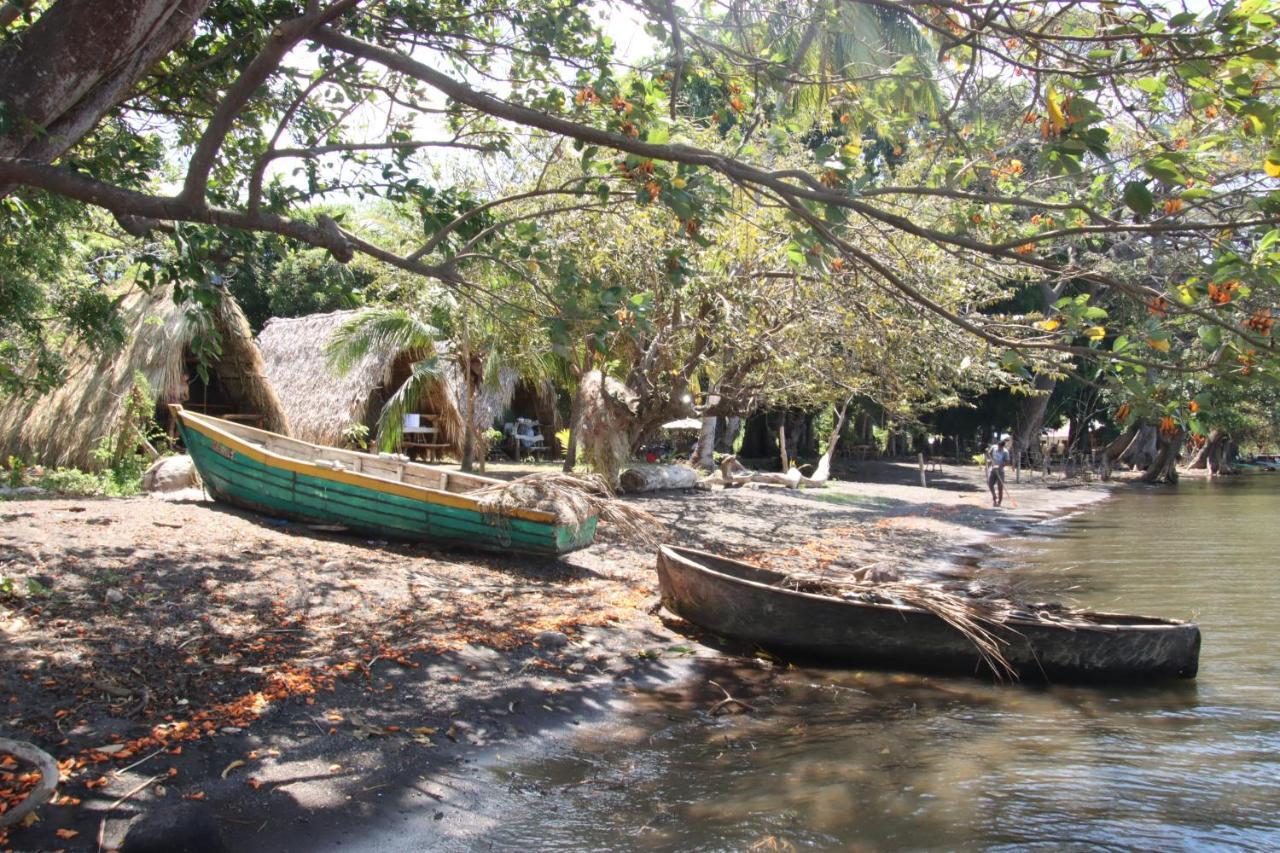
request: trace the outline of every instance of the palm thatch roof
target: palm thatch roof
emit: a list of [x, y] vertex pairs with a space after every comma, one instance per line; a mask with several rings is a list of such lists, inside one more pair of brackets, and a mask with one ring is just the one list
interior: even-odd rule
[[263, 362], [246, 318], [228, 293], [208, 313], [189, 303], [175, 304], [172, 288], [163, 287], [148, 293], [139, 289], [127, 294], [119, 305], [128, 337], [122, 347], [108, 352], [95, 352], [81, 341], [69, 341], [64, 354], [69, 372], [63, 385], [43, 396], [13, 397], [0, 402], [0, 456], [16, 456], [28, 462], [92, 469], [102, 464], [91, 453], [102, 438], [116, 434], [125, 415], [125, 405], [138, 373], [145, 377], [157, 404], [187, 402], [189, 371], [187, 363], [188, 348], [197, 335], [207, 336], [211, 329], [217, 332], [221, 351], [211, 367], [211, 377], [241, 412], [261, 414], [264, 428], [288, 435], [289, 427], [282, 405], [265, 378]]
[[[329, 366], [324, 349], [336, 331], [359, 312], [348, 310], [295, 318], [272, 318], [257, 337], [269, 380], [279, 394], [297, 439], [339, 447], [346, 441], [344, 435], [352, 425], [364, 424], [374, 436], [382, 405], [407, 377], [410, 364], [424, 354], [372, 350], [342, 376]], [[452, 344], [442, 342], [436, 346], [443, 379], [430, 384], [415, 411], [440, 415], [441, 443], [448, 444], [454, 455], [461, 455], [466, 398], [463, 371]], [[480, 386], [473, 407], [473, 422], [483, 434], [510, 403], [518, 375], [513, 370], [501, 369], [496, 388]]]

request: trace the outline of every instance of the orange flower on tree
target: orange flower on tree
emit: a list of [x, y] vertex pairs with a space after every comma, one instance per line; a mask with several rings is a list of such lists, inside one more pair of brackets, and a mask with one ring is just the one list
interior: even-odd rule
[[1132, 411], [1131, 407], [1128, 403], [1124, 403], [1116, 410], [1116, 419], [1121, 422], [1127, 421]]
[[1220, 305], [1229, 303], [1240, 286], [1240, 282], [1232, 280], [1221, 284], [1210, 283], [1208, 287], [1208, 295], [1212, 302]]
[[1163, 210], [1166, 215], [1175, 215], [1181, 212], [1184, 207], [1184, 201], [1180, 198], [1172, 198], [1165, 201], [1163, 205]]
[[1164, 416], [1161, 420], [1159, 429], [1162, 434], [1170, 437], [1176, 435], [1180, 429], [1175, 419], [1170, 416]]
[[1157, 297], [1147, 302], [1147, 309], [1150, 314], [1156, 317], [1166, 317], [1168, 314], [1169, 302], [1163, 297]]
[[1270, 335], [1274, 321], [1272, 313], [1269, 309], [1257, 309], [1245, 323], [1245, 327], [1252, 331], [1262, 335]]
[[1188, 408], [1191, 413], [1194, 414], [1198, 413], [1199, 409], [1199, 405], [1195, 400], [1191, 400], [1188, 404]]
[[1034, 245], [1030, 243], [1026, 243], [1016, 247], [1014, 251], [1019, 254], [1026, 255], [1032, 253], [1034, 250]]

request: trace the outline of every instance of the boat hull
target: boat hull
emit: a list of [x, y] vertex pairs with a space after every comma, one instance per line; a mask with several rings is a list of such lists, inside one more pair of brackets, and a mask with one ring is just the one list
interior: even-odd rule
[[179, 417], [182, 439], [210, 495], [218, 500], [264, 514], [307, 522], [338, 525], [376, 537], [425, 541], [458, 547], [549, 556], [553, 557], [590, 545], [597, 525], [594, 516], [576, 527], [543, 521], [487, 514], [472, 507], [464, 495], [423, 496], [408, 488], [394, 489], [395, 484], [377, 482], [361, 483], [359, 476], [337, 474], [290, 460], [274, 460], [195, 419]]
[[[785, 575], [690, 549], [662, 547], [657, 566], [663, 604], [669, 611], [717, 635], [753, 643], [765, 649], [847, 664], [931, 672], [988, 676], [993, 674], [970, 641], [936, 615], [916, 608], [855, 602], [771, 586]], [[1200, 631], [1194, 624], [1166, 620], [1096, 614], [1105, 624], [1068, 626], [1029, 620], [1012, 620], [994, 631], [1004, 644], [1002, 652], [1019, 678], [1026, 680], [1104, 682], [1195, 678], [1198, 666]]]

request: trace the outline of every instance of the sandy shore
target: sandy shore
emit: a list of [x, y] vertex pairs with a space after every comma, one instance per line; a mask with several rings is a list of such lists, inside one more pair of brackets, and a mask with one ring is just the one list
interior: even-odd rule
[[[453, 837], [465, 814], [435, 780], [447, 769], [508, 744], [525, 744], [601, 713], [629, 687], [679, 678], [681, 657], [662, 652], [689, 643], [648, 611], [657, 594], [651, 552], [607, 541], [557, 562], [469, 554], [324, 532], [235, 510], [193, 496], [191, 500], [33, 500], [0, 502], [0, 577], [13, 579], [14, 593], [0, 597], [2, 735], [34, 741], [64, 762], [59, 804], [43, 808], [39, 824], [12, 832], [9, 844], [19, 849], [95, 849], [100, 829], [106, 846], [130, 848], [184, 824], [205, 840], [219, 834], [229, 849], [305, 849], [366, 839], [411, 818], [418, 834], [434, 824]], [[791, 559], [819, 546], [851, 569], [874, 564], [903, 572], [943, 572], [974, 543], [1049, 519], [1106, 496], [1109, 487], [1013, 482], [1004, 507], [994, 510], [976, 468], [945, 466], [921, 489], [914, 465], [860, 465], [826, 489], [788, 492], [775, 487], [644, 496], [633, 499], [665, 523], [670, 541], [762, 560]]]

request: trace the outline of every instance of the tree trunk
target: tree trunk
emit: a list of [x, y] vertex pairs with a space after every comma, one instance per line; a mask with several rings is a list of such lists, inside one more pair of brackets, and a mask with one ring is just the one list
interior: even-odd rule
[[1224, 436], [1219, 442], [1217, 446], [1208, 459], [1208, 466], [1209, 472], [1212, 477], [1235, 473], [1230, 466], [1231, 455], [1230, 451], [1232, 444], [1228, 436]]
[[848, 408], [853, 398], [847, 398], [837, 412], [833, 430], [830, 436], [826, 447], [813, 474], [808, 480], [812, 483], [824, 483], [829, 479], [831, 462], [842, 433]]
[[56, 0], [31, 27], [0, 50], [0, 91], [5, 95], [8, 131], [0, 135], [0, 157], [31, 159], [50, 163], [82, 138], [125, 97], [159, 60], [187, 39], [211, 0], [119, 0], [105, 5], [99, 0]]
[[1207, 468], [1211, 477], [1231, 473], [1229, 462], [1231, 439], [1229, 434], [1220, 429], [1213, 429], [1205, 442], [1187, 466], [1188, 469], [1203, 469]]
[[788, 455], [785, 416], [782, 423], [778, 427], [778, 435], [780, 459], [780, 470], [785, 472], [790, 468], [790, 463]]
[[1015, 434], [1015, 447], [1023, 449], [1029, 452], [1034, 463], [1038, 457], [1040, 445], [1040, 435], [1042, 430], [1049, 401], [1056, 384], [1055, 379], [1043, 374], [1037, 374], [1034, 381], [1035, 394], [1024, 398], [1020, 401], [1017, 432]]
[[692, 463], [697, 468], [708, 471], [714, 469], [715, 436], [719, 419], [715, 416], [703, 417], [700, 433], [692, 457]]
[[733, 453], [735, 443], [742, 428], [743, 418], [730, 416], [722, 419], [724, 429], [718, 433], [715, 449], [723, 453]]
[[1113, 464], [1129, 446], [1134, 440], [1139, 430], [1140, 424], [1136, 422], [1117, 438], [1103, 448], [1101, 456], [1103, 480], [1109, 479]]
[[465, 393], [464, 410], [464, 428], [461, 467], [462, 472], [469, 472], [473, 470], [474, 443], [474, 392], [468, 328], [465, 321], [462, 325], [462, 368]]
[[1155, 425], [1141, 424], [1133, 440], [1125, 450], [1119, 455], [1119, 461], [1135, 468], [1149, 468], [1157, 457], [1159, 450], [1159, 433]]
[[694, 468], [684, 465], [646, 465], [625, 469], [620, 476], [621, 491], [628, 493], [637, 493], [671, 489], [680, 489], [693, 488], [698, 483], [699, 475]]
[[1173, 436], [1159, 435], [1157, 441], [1158, 450], [1153, 460], [1142, 477], [1142, 481], [1146, 483], [1176, 483], [1178, 479], [1177, 458], [1184, 440], [1184, 434], [1180, 429], [1177, 434]]
[[580, 380], [573, 396], [568, 426], [569, 436], [564, 450], [565, 456], [562, 468], [563, 473], [572, 473], [577, 464], [577, 446], [579, 431], [579, 426], [582, 408], [582, 385]]

